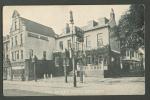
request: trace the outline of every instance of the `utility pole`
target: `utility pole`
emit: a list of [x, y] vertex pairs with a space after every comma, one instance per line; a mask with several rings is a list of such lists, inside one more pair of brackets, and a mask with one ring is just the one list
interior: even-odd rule
[[82, 54], [81, 58], [82, 56], [80, 67], [80, 82], [83, 83], [83, 41], [82, 43]]
[[71, 10], [70, 13], [70, 22], [72, 26], [72, 45], [71, 49], [72, 53], [71, 51], [72, 55], [72, 59], [73, 73], [73, 84], [75, 88], [76, 86], [76, 77], [75, 68], [75, 64], [74, 51], [74, 45], [73, 32], [73, 24], [74, 26], [73, 14]]
[[64, 62], [63, 66], [64, 64], [64, 73], [65, 79], [65, 83], [67, 83], [67, 52], [65, 48], [65, 53]]

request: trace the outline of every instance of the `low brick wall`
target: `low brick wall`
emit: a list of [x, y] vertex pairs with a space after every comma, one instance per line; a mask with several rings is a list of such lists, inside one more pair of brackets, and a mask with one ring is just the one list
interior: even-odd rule
[[84, 72], [85, 76], [90, 77], [104, 77], [104, 67], [101, 65], [97, 66], [99, 65], [87, 65], [89, 66], [84, 66]]
[[104, 71], [102, 70], [87, 70], [84, 72], [85, 76], [90, 77], [104, 77]]

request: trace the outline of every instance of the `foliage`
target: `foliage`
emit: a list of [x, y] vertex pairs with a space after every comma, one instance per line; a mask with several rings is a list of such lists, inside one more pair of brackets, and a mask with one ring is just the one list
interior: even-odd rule
[[89, 55], [93, 55], [94, 56], [95, 55], [97, 57], [101, 55], [103, 55], [107, 54], [108, 50], [108, 45], [97, 49], [87, 50], [85, 52], [87, 56]]
[[120, 35], [121, 38], [125, 40], [125, 44], [124, 46], [130, 47], [134, 49], [136, 49], [144, 45], [144, 6], [141, 4], [135, 4], [131, 5], [128, 11], [123, 15], [122, 16], [120, 20], [119, 21], [118, 27], [118, 31]]

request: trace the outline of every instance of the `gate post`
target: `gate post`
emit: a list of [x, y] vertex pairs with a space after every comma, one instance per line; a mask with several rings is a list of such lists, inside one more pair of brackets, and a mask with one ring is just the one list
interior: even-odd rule
[[32, 60], [32, 61], [34, 65], [34, 79], [36, 83], [37, 81], [36, 69], [37, 57], [35, 55], [33, 59]]

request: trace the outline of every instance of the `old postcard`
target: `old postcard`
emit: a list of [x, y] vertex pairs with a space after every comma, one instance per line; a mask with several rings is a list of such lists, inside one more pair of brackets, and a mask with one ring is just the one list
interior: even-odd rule
[[93, 95], [145, 95], [145, 57], [144, 34], [145, 36], [144, 8], [144, 4], [133, 4], [131, 5], [57, 5], [23, 6], [4, 6], [3, 9], [3, 92], [4, 96], [70, 96]]

